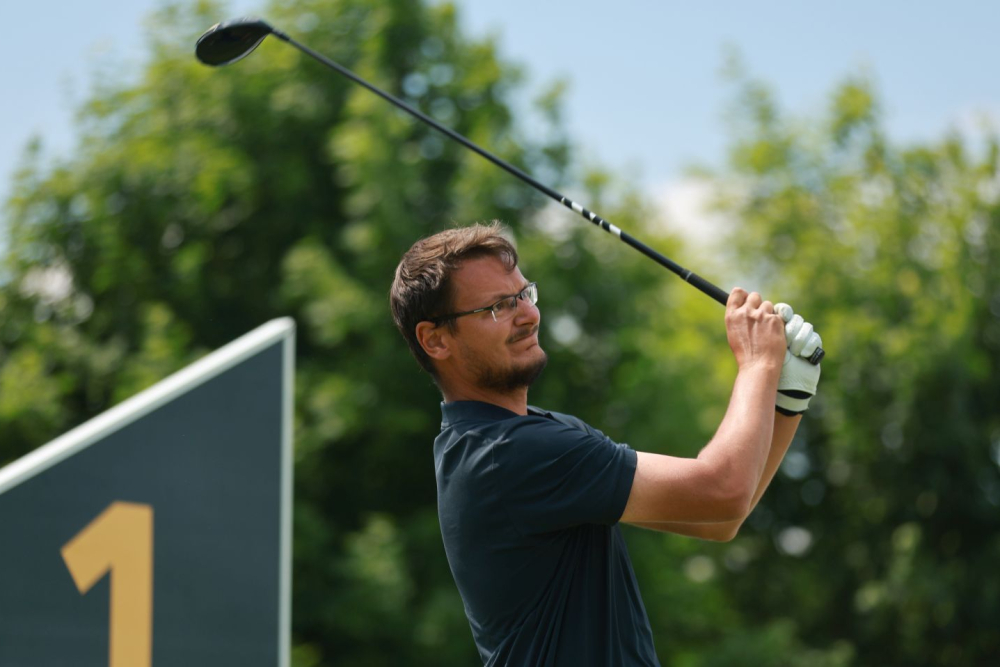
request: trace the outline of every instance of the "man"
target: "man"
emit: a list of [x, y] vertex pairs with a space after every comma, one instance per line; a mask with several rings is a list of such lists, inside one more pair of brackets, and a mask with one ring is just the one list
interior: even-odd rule
[[415, 243], [398, 265], [390, 296], [393, 318], [420, 365], [431, 374], [444, 396], [442, 430], [434, 445], [440, 524], [448, 559], [484, 665], [658, 666], [651, 631], [618, 522], [713, 540], [731, 540], [773, 477], [818, 383], [819, 368], [794, 355], [808, 355], [822, 343], [809, 325], [781, 303], [782, 316], [757, 294], [734, 288], [726, 308], [727, 337], [739, 368], [729, 407], [714, 437], [694, 460], [635, 451], [613, 441], [576, 418], [527, 406], [528, 388], [544, 369], [548, 357], [539, 345], [538, 289], [518, 269], [516, 251], [497, 223], [448, 230]]

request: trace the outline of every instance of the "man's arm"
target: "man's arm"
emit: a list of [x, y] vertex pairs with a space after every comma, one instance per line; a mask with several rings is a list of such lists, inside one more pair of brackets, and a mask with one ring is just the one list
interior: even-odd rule
[[[801, 415], [787, 416], [775, 412], [773, 428], [773, 436], [765, 467], [750, 505], [748, 515], [753, 511], [775, 475], [788, 449], [801, 420]], [[670, 532], [691, 537], [714, 541], [730, 541], [735, 537], [746, 517], [737, 520], [715, 523], [657, 522], [635, 522], [630, 525], [663, 532]]]
[[786, 304], [778, 304], [775, 308], [785, 323], [785, 336], [788, 346], [783, 363], [776, 396], [770, 443], [765, 463], [760, 475], [754, 479], [755, 488], [744, 514], [730, 519], [707, 521], [703, 518], [678, 520], [664, 517], [636, 520], [625, 514], [620, 521], [651, 529], [718, 541], [727, 541], [732, 539], [745, 519], [755, 507], [773, 478], [788, 449], [801, 420], [800, 415], [807, 409], [811, 398], [815, 395], [821, 368], [806, 361], [816, 348], [820, 347], [822, 342], [810, 323], [806, 322]]
[[727, 337], [737, 363], [738, 370], [728, 408], [714, 436], [694, 460], [638, 451], [635, 475], [628, 500], [620, 521], [628, 523], [659, 522], [728, 522], [745, 518], [764, 471], [772, 439], [774, 408], [786, 345], [783, 318], [775, 314], [772, 304], [762, 301], [759, 294], [735, 288], [730, 295], [726, 312]]

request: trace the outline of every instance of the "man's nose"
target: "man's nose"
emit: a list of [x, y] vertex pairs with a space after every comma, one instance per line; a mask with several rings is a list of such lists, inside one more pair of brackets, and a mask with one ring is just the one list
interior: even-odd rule
[[531, 301], [526, 298], [519, 297], [517, 300], [517, 304], [516, 317], [517, 321], [536, 320], [540, 319], [540, 312], [537, 303], [532, 305]]

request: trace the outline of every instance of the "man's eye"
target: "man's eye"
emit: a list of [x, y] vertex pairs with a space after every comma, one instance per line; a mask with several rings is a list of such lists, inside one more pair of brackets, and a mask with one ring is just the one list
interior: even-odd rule
[[506, 311], [510, 308], [514, 298], [509, 298], [498, 302], [493, 306], [493, 311], [498, 313]]

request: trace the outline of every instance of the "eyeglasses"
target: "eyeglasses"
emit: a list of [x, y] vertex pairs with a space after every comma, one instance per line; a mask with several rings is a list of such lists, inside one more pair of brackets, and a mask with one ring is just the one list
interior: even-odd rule
[[489, 306], [468, 311], [448, 314], [428, 319], [436, 326], [446, 321], [467, 315], [490, 311], [496, 323], [510, 318], [516, 312], [518, 299], [522, 299], [532, 305], [537, 304], [538, 294], [537, 284], [533, 282], [529, 284], [517, 294], [504, 297], [493, 304]]

